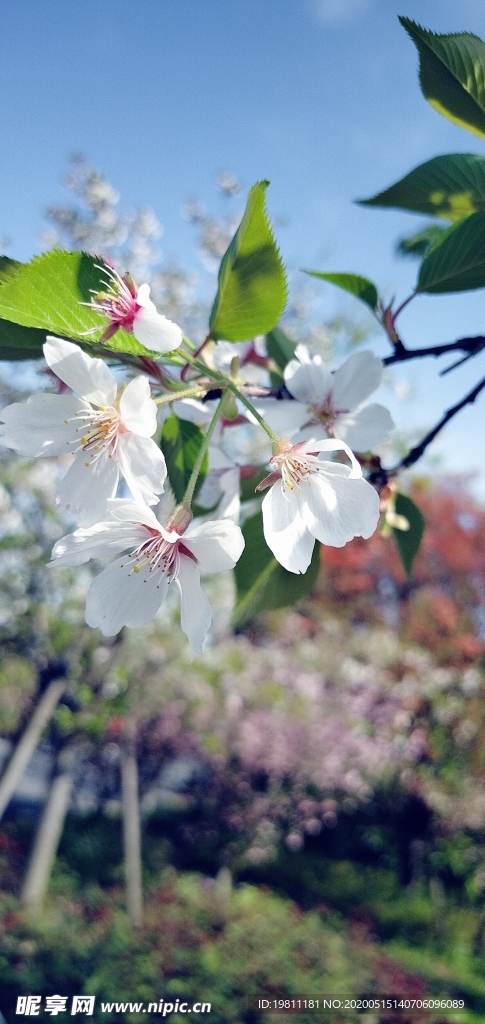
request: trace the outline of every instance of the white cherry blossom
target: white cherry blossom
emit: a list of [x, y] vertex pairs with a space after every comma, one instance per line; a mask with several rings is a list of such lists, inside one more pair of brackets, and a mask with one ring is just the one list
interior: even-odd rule
[[306, 346], [300, 343], [295, 350], [297, 358], [290, 361], [284, 370], [285, 386], [297, 402], [271, 400], [257, 405], [258, 410], [276, 431], [299, 440], [312, 438], [320, 439], [330, 436], [343, 439], [353, 451], [364, 452], [370, 450], [388, 438], [394, 426], [389, 411], [379, 404], [363, 405], [380, 385], [383, 371], [383, 362], [369, 351], [355, 353], [332, 374], [319, 355], [310, 356]]
[[211, 623], [211, 613], [208, 600], [200, 585], [200, 572], [217, 573], [233, 568], [244, 548], [244, 540], [240, 528], [230, 520], [213, 521], [186, 528], [191, 516], [184, 508], [177, 509], [166, 527], [162, 526], [148, 507], [129, 501], [114, 499], [108, 503], [108, 512], [102, 521], [88, 529], [80, 529], [58, 541], [53, 548], [51, 566], [79, 565], [94, 557], [126, 551], [130, 552], [111, 563], [92, 583], [87, 595], [86, 618], [88, 625], [100, 628], [104, 636], [113, 636], [124, 626], [139, 627], [146, 625], [154, 616], [167, 596], [171, 584], [175, 583], [180, 591], [182, 628], [188, 637], [193, 655], [199, 654]]
[[104, 515], [107, 500], [115, 496], [120, 474], [124, 477], [134, 497], [150, 505], [158, 502], [157, 495], [163, 491], [167, 471], [164, 456], [152, 438], [157, 426], [157, 411], [155, 402], [151, 399], [149, 383], [145, 376], [139, 376], [119, 388], [116, 379], [103, 361], [89, 356], [73, 343], [49, 336], [44, 347], [44, 354], [49, 367], [76, 395], [38, 393], [29, 398], [27, 402], [10, 405], [1, 411], [0, 441], [26, 457], [52, 456], [73, 453], [76, 457], [60, 485], [56, 497], [57, 504], [83, 527], [91, 526]]
[[227, 518], [239, 523], [240, 511], [240, 467], [233, 462], [222, 448], [218, 447], [214, 444], [210, 444], [208, 450], [208, 473], [197, 496], [196, 502], [200, 508], [209, 510], [214, 508], [219, 518], [223, 519]]
[[[374, 488], [363, 478], [361, 467], [346, 444], [337, 439], [294, 443], [281, 441], [279, 449], [270, 460], [271, 472], [256, 489], [261, 490], [271, 485], [262, 505], [264, 535], [267, 543], [279, 563], [290, 572], [304, 573], [311, 562], [315, 539], [329, 546], [342, 547], [355, 536], [370, 537], [376, 529], [379, 517], [379, 497]], [[351, 467], [319, 458], [322, 452], [344, 450], [351, 462]]]
[[[163, 354], [178, 348], [182, 342], [183, 335], [180, 327], [157, 311], [154, 303], [150, 298], [150, 286], [145, 283], [137, 289], [130, 275], [121, 276], [112, 268], [105, 266], [99, 268], [109, 277], [106, 291], [96, 294], [88, 305], [107, 319], [108, 323], [100, 341], [109, 340], [120, 327], [132, 335], [143, 345], [151, 351]], [[99, 328], [94, 327], [87, 334], [96, 332]]]

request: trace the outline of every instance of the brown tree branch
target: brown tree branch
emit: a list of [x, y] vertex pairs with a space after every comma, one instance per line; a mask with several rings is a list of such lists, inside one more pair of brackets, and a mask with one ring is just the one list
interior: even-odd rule
[[393, 354], [383, 359], [384, 365], [390, 365], [400, 362], [418, 358], [431, 357], [438, 357], [449, 352], [458, 351], [464, 352], [469, 356], [473, 356], [479, 354], [485, 347], [485, 336], [477, 336], [459, 339], [454, 342], [441, 345], [427, 347], [416, 349], [407, 349], [400, 340], [397, 345]]
[[379, 487], [383, 486], [388, 480], [393, 478], [401, 471], [415, 464], [421, 457], [429, 445], [445, 425], [460, 411], [467, 405], [474, 403], [481, 391], [485, 389], [485, 376], [464, 398], [454, 406], [448, 409], [436, 426], [429, 431], [418, 445], [411, 449], [409, 453], [394, 467], [386, 470], [381, 468], [370, 474], [369, 481]]

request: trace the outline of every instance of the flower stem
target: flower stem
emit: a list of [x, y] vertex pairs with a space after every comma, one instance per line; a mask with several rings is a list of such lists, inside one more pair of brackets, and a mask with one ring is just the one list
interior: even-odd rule
[[262, 428], [274, 443], [280, 440], [279, 436], [275, 433], [269, 425], [253, 406], [251, 402], [244, 396], [233, 382], [228, 382], [227, 386], [233, 393], [248, 409], [252, 414]]
[[205, 435], [204, 440], [199, 450], [186, 490], [182, 503], [183, 507], [190, 508], [192, 501], [199, 473], [213, 433], [217, 423], [223, 412], [227, 392], [224, 391]]
[[197, 369], [203, 371], [205, 375], [219, 382], [220, 386], [231, 391], [249, 410], [262, 428], [270, 438], [273, 443], [280, 441], [279, 437], [266, 422], [262, 416], [257, 411], [252, 404], [241, 392], [234, 381], [204, 364], [200, 363], [195, 358], [187, 357], [187, 360]]
[[202, 385], [198, 385], [191, 388], [178, 391], [153, 399], [157, 405], [182, 400], [189, 397], [202, 396], [207, 391], [207, 387]]
[[393, 314], [393, 321], [395, 321], [402, 311], [408, 304], [418, 293], [417, 291], [414, 291], [404, 300], [398, 308]]

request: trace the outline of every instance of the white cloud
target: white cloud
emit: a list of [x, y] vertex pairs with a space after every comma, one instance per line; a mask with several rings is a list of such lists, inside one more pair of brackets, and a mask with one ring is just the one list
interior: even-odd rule
[[348, 23], [354, 21], [370, 7], [372, 0], [310, 0], [310, 8], [311, 12], [316, 19], [323, 24], [337, 24]]

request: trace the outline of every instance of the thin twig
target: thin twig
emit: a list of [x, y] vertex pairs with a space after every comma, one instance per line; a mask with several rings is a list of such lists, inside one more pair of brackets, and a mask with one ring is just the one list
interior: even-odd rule
[[427, 347], [416, 349], [408, 349], [400, 342], [393, 354], [383, 359], [384, 365], [391, 365], [398, 362], [419, 358], [430, 357], [438, 357], [449, 352], [457, 351], [461, 351], [466, 353], [470, 356], [477, 354], [485, 348], [485, 336], [477, 336], [473, 338], [469, 337], [460, 339], [454, 342], [441, 345]]
[[[280, 401], [287, 400], [292, 401], [296, 400], [293, 395], [289, 392], [285, 385], [274, 387], [266, 387], [258, 385], [248, 384], [237, 385], [239, 392], [246, 397], [260, 399], [273, 398]], [[220, 398], [223, 392], [223, 388], [211, 388], [205, 395], [203, 401], [208, 401]]]
[[413, 298], [415, 298], [418, 293], [419, 292], [415, 291], [410, 294], [401, 304], [396, 311], [392, 314], [393, 324], [397, 318], [403, 310], [411, 302]]
[[481, 391], [485, 389], [485, 376], [461, 401], [447, 411], [435, 427], [427, 433], [420, 443], [413, 448], [396, 466], [390, 469], [380, 469], [370, 475], [369, 479], [371, 483], [381, 486], [394, 477], [402, 470], [414, 465], [422, 456], [427, 448], [444, 426], [460, 411], [467, 405], [474, 403]]

